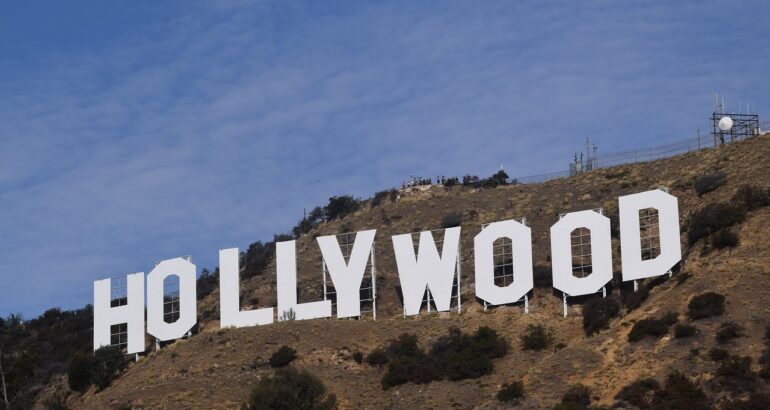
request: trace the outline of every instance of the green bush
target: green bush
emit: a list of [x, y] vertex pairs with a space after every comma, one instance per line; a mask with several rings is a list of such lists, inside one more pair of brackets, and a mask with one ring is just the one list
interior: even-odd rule
[[561, 403], [566, 405], [571, 404], [575, 405], [580, 406], [584, 408], [590, 405], [591, 401], [591, 392], [590, 388], [584, 385], [578, 383], [571, 386], [568, 389], [563, 395], [561, 399]]
[[445, 229], [448, 228], [460, 226], [462, 222], [462, 213], [450, 213], [443, 218], [441, 223], [441, 227]]
[[589, 336], [609, 327], [609, 321], [620, 313], [620, 305], [616, 298], [612, 296], [602, 298], [595, 298], [591, 299], [584, 304], [582, 308], [583, 320], [583, 325], [585, 333]]
[[521, 338], [522, 346], [523, 350], [533, 350], [538, 351], [546, 348], [553, 342], [553, 336], [544, 325], [537, 325], [529, 324]]
[[639, 307], [649, 296], [649, 289], [645, 286], [641, 285], [637, 291], [627, 292], [622, 293], [622, 302], [627, 311], [630, 312], [635, 309]]
[[745, 219], [746, 214], [745, 210], [741, 204], [723, 203], [710, 203], [702, 209], [693, 213], [690, 218], [687, 232], [689, 245], [696, 243], [699, 239], [704, 238], [715, 232], [728, 228], [741, 222]]
[[491, 373], [493, 368], [492, 359], [504, 356], [508, 349], [507, 342], [491, 328], [482, 326], [473, 334], [463, 334], [458, 328], [451, 328], [446, 336], [441, 337], [434, 342], [431, 352], [431, 356], [443, 373], [442, 376], [450, 380], [458, 380], [472, 378], [477, 378], [483, 375]]
[[473, 334], [463, 334], [458, 328], [451, 328], [447, 335], [440, 337], [433, 344], [429, 355], [417, 346], [417, 336], [410, 334], [403, 334], [397, 339], [390, 342], [387, 351], [389, 361], [386, 372], [381, 381], [382, 387], [385, 389], [408, 382], [423, 383], [441, 379], [458, 380], [478, 377], [491, 373], [493, 369], [492, 359], [501, 357], [507, 353], [508, 347], [506, 340], [498, 335], [493, 329], [486, 327], [481, 327]]
[[711, 349], [710, 349], [708, 354], [710, 359], [714, 361], [721, 361], [726, 359], [729, 357], [729, 353], [725, 350], [720, 348], [713, 348]]
[[542, 265], [535, 265], [533, 268], [533, 275], [534, 287], [544, 288], [548, 288], [552, 287], [552, 274], [550, 266]]
[[615, 398], [616, 400], [620, 400], [637, 407], [644, 409], [650, 407], [655, 395], [661, 391], [661, 386], [655, 379], [649, 378], [639, 379], [622, 388]]
[[693, 183], [693, 186], [697, 194], [701, 196], [707, 193], [715, 190], [725, 184], [726, 178], [726, 174], [720, 172], [716, 172], [718, 173], [702, 175], [696, 178]]
[[723, 295], [713, 292], [706, 292], [693, 298], [688, 305], [688, 317], [692, 320], [697, 320], [722, 315], [725, 310], [725, 298]]
[[329, 198], [329, 202], [325, 208], [326, 220], [331, 221], [331, 220], [340, 219], [360, 209], [361, 201], [356, 199], [351, 196], [334, 196]]
[[376, 192], [371, 201], [371, 206], [376, 207], [382, 204], [384, 200], [388, 199], [392, 202], [396, 202], [395, 201], [398, 195], [398, 190], [394, 189], [387, 190]]
[[770, 205], [770, 190], [748, 185], [743, 185], [736, 192], [732, 199], [732, 203], [740, 203], [747, 211], [751, 211]]
[[732, 355], [721, 362], [720, 366], [717, 370], [716, 375], [736, 379], [753, 380], [756, 375], [751, 369], [752, 358], [749, 356], [742, 356]]
[[117, 346], [106, 346], [98, 349], [94, 352], [93, 364], [91, 374], [91, 382], [101, 390], [109, 386], [114, 379], [118, 377], [128, 364], [124, 354]]
[[723, 229], [711, 235], [710, 240], [712, 247], [716, 249], [720, 249], [737, 246], [739, 242], [738, 236], [735, 233], [728, 229]]
[[697, 334], [698, 330], [695, 326], [687, 324], [677, 323], [674, 328], [674, 334], [675, 338], [685, 338], [693, 336]]
[[363, 354], [359, 351], [357, 351], [353, 353], [353, 358], [356, 363], [361, 364], [363, 363], [363, 359], [364, 361]]
[[497, 399], [502, 402], [514, 402], [520, 399], [524, 396], [524, 384], [520, 381], [513, 381], [502, 386], [502, 387], [498, 392], [496, 396]]
[[737, 410], [761, 410], [770, 409], [770, 394], [759, 392], [753, 392], [745, 399], [727, 399], [721, 407], [722, 409]]
[[93, 354], [89, 353], [78, 352], [74, 354], [72, 359], [69, 364], [68, 371], [68, 383], [71, 390], [82, 393], [82, 392], [86, 391], [91, 384], [91, 372], [94, 365], [94, 359]]
[[760, 365], [759, 376], [765, 379], [770, 379], [770, 349], [765, 349], [760, 357], [759, 362]]
[[277, 351], [272, 354], [268, 361], [271, 367], [276, 368], [285, 367], [297, 358], [296, 352], [297, 351], [285, 345], [280, 347]]
[[691, 381], [684, 375], [678, 371], [668, 375], [666, 379], [665, 388], [656, 394], [651, 407], [658, 410], [707, 409], [711, 408], [709, 400], [701, 388]]
[[197, 300], [201, 300], [210, 294], [213, 290], [217, 288], [219, 279], [219, 269], [217, 268], [213, 273], [208, 270], [204, 268], [201, 273], [196, 282], [196, 296]]
[[279, 369], [275, 375], [261, 379], [253, 389], [244, 408], [252, 410], [292, 410], [297, 409], [320, 410], [333, 409], [337, 408], [336, 396], [332, 394], [327, 394], [326, 389], [322, 381], [315, 376], [305, 371], [298, 371], [292, 368]]
[[503, 170], [501, 169], [494, 174], [488, 179], [496, 182], [496, 186], [499, 185], [507, 185], [507, 181], [509, 178], [508, 174]]
[[715, 337], [718, 343], [724, 344], [736, 338], [743, 336], [743, 328], [738, 324], [732, 321], [730, 321], [721, 324], [719, 329], [716, 334]]
[[389, 361], [388, 354], [384, 349], [380, 348], [376, 348], [368, 354], [365, 359], [366, 363], [371, 364], [369, 365], [377, 366], [385, 364]]
[[635, 323], [628, 336], [629, 342], [635, 342], [647, 337], [661, 337], [667, 334], [670, 328], [677, 320], [677, 313], [673, 312], [667, 312], [662, 318], [656, 319], [650, 318], [641, 320]]

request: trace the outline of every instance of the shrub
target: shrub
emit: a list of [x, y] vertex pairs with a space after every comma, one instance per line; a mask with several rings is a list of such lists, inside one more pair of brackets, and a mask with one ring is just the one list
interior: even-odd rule
[[505, 384], [498, 392], [496, 396], [499, 401], [504, 402], [514, 402], [523, 397], [524, 395], [524, 384], [520, 381], [513, 381], [513, 382]]
[[719, 329], [716, 334], [715, 337], [718, 343], [724, 344], [736, 338], [743, 336], [743, 328], [735, 322], [730, 321], [721, 324]]
[[571, 386], [568, 389], [563, 395], [561, 399], [561, 404], [572, 404], [577, 405], [582, 407], [586, 407], [590, 405], [591, 399], [591, 392], [590, 388], [584, 385], [578, 383]]
[[708, 354], [710, 359], [714, 361], [721, 361], [726, 359], [729, 357], [729, 353], [725, 350], [720, 348], [713, 348], [711, 349], [710, 349]]
[[123, 353], [117, 346], [106, 346], [98, 349], [94, 352], [93, 364], [91, 374], [91, 382], [97, 386], [100, 390], [108, 387], [113, 380], [118, 377], [121, 372], [126, 368], [127, 362]]
[[665, 409], [677, 410], [682, 409], [711, 409], [709, 401], [703, 390], [681, 373], [677, 371], [668, 375], [666, 379], [665, 388], [656, 394], [653, 403], [652, 408], [664, 410]]
[[690, 337], [696, 335], [698, 331], [696, 327], [692, 325], [678, 323], [674, 328], [674, 336], [677, 338], [685, 338]]
[[610, 296], [603, 298], [595, 298], [591, 299], [584, 304], [582, 308], [583, 320], [583, 326], [586, 334], [589, 336], [609, 327], [609, 322], [613, 317], [617, 316], [620, 310], [620, 305], [616, 298]]
[[710, 240], [712, 247], [716, 249], [721, 249], [729, 247], [734, 247], [738, 245], [739, 241], [738, 236], [729, 229], [723, 229], [711, 235]]
[[82, 392], [86, 391], [91, 384], [91, 370], [94, 365], [93, 354], [79, 352], [74, 354], [72, 359], [69, 364], [68, 371], [68, 383], [71, 390], [82, 393]]
[[462, 213], [452, 213], [443, 217], [441, 224], [441, 228], [448, 228], [460, 226], [462, 222]]
[[306, 409], [321, 410], [337, 408], [336, 396], [332, 394], [327, 394], [323, 382], [315, 376], [305, 371], [298, 371], [292, 368], [279, 369], [274, 376], [269, 376], [260, 380], [252, 391], [248, 400], [244, 407], [251, 410], [264, 409]]
[[447, 336], [441, 337], [434, 342], [431, 352], [431, 356], [443, 374], [441, 375], [451, 380], [458, 380], [472, 378], [477, 378], [483, 375], [491, 373], [493, 366], [491, 359], [501, 357], [507, 353], [507, 342], [492, 329], [488, 327], [480, 327], [473, 335], [463, 334], [458, 328], [451, 328]]
[[725, 298], [723, 295], [713, 292], [706, 292], [693, 298], [688, 305], [688, 317], [692, 320], [697, 320], [722, 315], [725, 310]]
[[473, 334], [463, 334], [458, 328], [451, 328], [447, 335], [440, 337], [434, 343], [429, 355], [418, 347], [416, 335], [404, 334], [397, 339], [390, 342], [387, 352], [389, 359], [388, 368], [381, 382], [383, 389], [409, 382], [424, 383], [445, 378], [452, 380], [475, 378], [491, 373], [493, 369], [492, 359], [500, 357], [506, 354], [508, 349], [507, 342], [492, 329], [487, 327], [481, 327]]
[[751, 211], [770, 205], [770, 190], [766, 190], [758, 187], [747, 185], [742, 185], [733, 196], [732, 201], [734, 203], [740, 203], [747, 211]]
[[722, 409], [739, 410], [762, 410], [770, 408], [770, 395], [759, 392], [752, 392], [746, 400], [732, 399], [727, 399], [721, 407]]
[[770, 379], [770, 349], [765, 349], [759, 359], [760, 367], [759, 376], [765, 379]]
[[751, 367], [752, 358], [748, 356], [742, 356], [732, 355], [721, 362], [720, 366], [717, 370], [716, 375], [730, 378], [748, 380], [753, 380], [756, 375], [752, 372]]
[[201, 300], [210, 294], [213, 290], [217, 288], [218, 284], [219, 269], [217, 268], [213, 273], [208, 270], [204, 268], [196, 282], [196, 296], [197, 300]]
[[357, 351], [353, 353], [353, 358], [356, 363], [361, 364], [363, 363], [363, 359], [364, 361], [363, 354], [359, 351]]
[[627, 403], [640, 408], [649, 408], [651, 405], [655, 395], [659, 393], [661, 389], [660, 384], [655, 379], [649, 378], [637, 380], [622, 388], [615, 398], [617, 400], [621, 400]]
[[423, 350], [418, 347], [416, 335], [410, 334], [402, 334], [396, 339], [391, 341], [388, 347], [389, 362], [386, 372], [381, 381], [382, 389], [387, 389], [391, 387], [409, 382], [420, 383], [426, 383], [431, 381], [440, 379], [440, 373], [433, 361]]
[[732, 226], [741, 222], [745, 219], [745, 211], [741, 204], [712, 203], [700, 210], [693, 213], [690, 218], [688, 225], [688, 244], [692, 245], [700, 239], [704, 238], [713, 233]]
[[726, 178], [726, 174], [721, 172], [717, 172], [717, 173], [702, 175], [698, 177], [694, 180], [693, 186], [697, 194], [701, 196], [707, 193], [715, 190], [725, 184]]
[[534, 287], [543, 287], [548, 288], [552, 287], [552, 274], [550, 266], [542, 265], [535, 265], [533, 268], [533, 275]]
[[522, 346], [523, 350], [533, 350], [537, 351], [545, 349], [552, 343], [553, 339], [552, 335], [544, 325], [533, 325], [531, 324], [527, 326], [524, 334], [521, 338]]
[[377, 348], [372, 351], [366, 356], [365, 361], [369, 364], [375, 366], [386, 364], [389, 360], [387, 352], [381, 348]]
[[297, 358], [296, 350], [285, 345], [280, 347], [277, 351], [272, 354], [268, 361], [271, 367], [278, 368], [285, 367]]
[[623, 305], [626, 309], [629, 312], [639, 307], [649, 296], [649, 291], [647, 287], [642, 285], [637, 291], [633, 292], [624, 292], [622, 295], [622, 301]]
[[336, 219], [340, 219], [356, 211], [360, 208], [360, 201], [350, 196], [334, 196], [329, 198], [329, 202], [325, 208], [326, 219], [330, 221]]
[[242, 280], [252, 277], [261, 273], [265, 270], [272, 258], [275, 252], [275, 242], [264, 243], [261, 241], [257, 241], [257, 242], [250, 244], [247, 250], [240, 255], [240, 265], [243, 266]]
[[496, 182], [496, 186], [499, 185], [506, 185], [509, 177], [507, 173], [501, 169], [490, 177], [489, 180]]
[[628, 336], [629, 341], [634, 342], [638, 341], [646, 337], [661, 337], [668, 333], [669, 327], [677, 322], [677, 314], [674, 312], [669, 312], [659, 319], [654, 319], [650, 318], [641, 320], [635, 323], [631, 331]]
[[375, 193], [371, 201], [371, 206], [376, 207], [383, 203], [387, 199], [394, 203], [398, 195], [398, 191], [395, 189], [390, 189], [388, 190], [380, 191]]

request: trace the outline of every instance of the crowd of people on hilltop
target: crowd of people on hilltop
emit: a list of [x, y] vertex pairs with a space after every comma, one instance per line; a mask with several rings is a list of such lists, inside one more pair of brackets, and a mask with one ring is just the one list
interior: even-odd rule
[[[434, 180], [430, 178], [412, 177], [411, 180], [407, 180], [403, 182], [401, 188], [403, 189], [415, 187], [420, 186], [427, 186], [434, 185]], [[437, 176], [435, 180], [435, 185], [454, 185], [458, 183], [459, 179], [455, 177], [446, 178], [445, 176]]]
[[[509, 177], [502, 169], [488, 178], [479, 178], [478, 176], [466, 175], [461, 178], [453, 177], [437, 176], [435, 180], [435, 185], [450, 187], [455, 185], [459, 185], [479, 187], [483, 186], [488, 187], [492, 187], [511, 183], [515, 184], [518, 182], [514, 179], [508, 182]], [[401, 190], [422, 186], [429, 186], [434, 185], [433, 179], [417, 177], [412, 176], [411, 179], [402, 182]]]

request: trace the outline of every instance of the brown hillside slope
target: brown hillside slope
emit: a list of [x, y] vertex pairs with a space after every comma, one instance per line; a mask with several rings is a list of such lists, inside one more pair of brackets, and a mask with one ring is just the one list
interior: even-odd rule
[[[273, 370], [259, 364], [284, 343], [296, 348], [299, 358], [295, 364], [316, 374], [338, 398], [342, 408], [498, 408], [495, 394], [502, 384], [515, 379], [524, 380], [527, 396], [520, 408], [551, 408], [571, 383], [580, 382], [591, 387], [598, 402], [609, 405], [620, 388], [642, 376], [662, 379], [675, 368], [703, 383], [712, 377], [717, 366], [702, 353], [715, 346], [714, 331], [725, 320], [734, 320], [746, 328], [746, 335], [727, 347], [731, 351], [757, 359], [763, 346], [762, 333], [770, 321], [770, 207], [751, 212], [739, 228], [740, 245], [700, 256], [700, 242], [687, 255], [682, 268], [693, 276], [682, 284], [670, 279], [655, 288], [641, 307], [613, 321], [610, 329], [590, 337], [584, 335], [579, 305], [571, 309], [569, 317], [562, 318], [561, 298], [549, 288], [535, 288], [529, 315], [524, 315], [521, 306], [501, 307], [484, 313], [474, 297], [472, 240], [482, 223], [525, 216], [532, 228], [534, 264], [547, 264], [549, 252], [548, 230], [560, 213], [602, 207], [610, 213], [617, 211], [617, 197], [666, 185], [679, 200], [685, 252], [687, 215], [709, 203], [728, 201], [742, 183], [770, 187], [770, 140], [767, 136], [648, 163], [621, 166], [539, 184], [476, 190], [457, 187], [404, 195], [398, 202], [387, 202], [371, 209], [368, 205], [354, 214], [323, 225], [298, 240], [300, 302], [321, 299], [320, 255], [314, 237], [321, 235], [377, 228], [378, 318], [358, 321], [329, 319], [279, 323], [261, 327], [220, 330], [215, 320], [201, 320], [201, 333], [151, 353], [130, 368], [105, 391], [71, 395], [67, 403], [74, 408], [106, 408], [130, 405], [149, 408], [238, 408], [256, 381]], [[420, 385], [408, 384], [384, 390], [379, 385], [384, 370], [351, 360], [354, 351], [368, 352], [404, 332], [415, 332], [426, 345], [454, 325], [470, 332], [483, 324], [500, 331], [512, 344], [509, 354], [495, 361], [493, 375], [457, 382], [443, 381]], [[398, 282], [390, 235], [439, 228], [443, 217], [454, 212], [462, 213], [462, 271], [463, 313], [422, 314], [419, 318], [402, 319], [397, 289]], [[728, 296], [725, 316], [694, 322], [701, 334], [691, 339], [675, 339], [671, 336], [628, 343], [627, 335], [635, 321], [673, 310], [684, 320], [689, 298], [705, 291], [715, 291]], [[543, 352], [521, 351], [518, 337], [528, 324], [545, 324], [566, 347]], [[275, 305], [275, 268], [273, 262], [264, 273], [243, 283], [243, 301], [258, 297], [258, 307]], [[691, 186], [696, 176], [718, 170], [727, 173], [727, 184], [699, 198]], [[199, 316], [216, 319], [219, 294], [215, 291], [199, 304]], [[618, 240], [613, 238], [615, 270], [619, 272]], [[711, 400], [719, 400], [723, 393], [709, 390]], [[700, 348], [701, 354], [691, 354], [693, 348]]]

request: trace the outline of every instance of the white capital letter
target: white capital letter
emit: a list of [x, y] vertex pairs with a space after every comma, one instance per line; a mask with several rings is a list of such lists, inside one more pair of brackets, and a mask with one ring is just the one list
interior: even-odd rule
[[[161, 341], [177, 339], [182, 337], [197, 323], [196, 272], [196, 266], [182, 257], [161, 261], [147, 276], [147, 332]], [[173, 275], [177, 275], [179, 284], [179, 318], [171, 324], [164, 321], [164, 302], [166, 302], [164, 292], [164, 282], [167, 277]]]
[[240, 300], [239, 253], [238, 248], [232, 248], [219, 251], [220, 267], [219, 281], [220, 283], [220, 327], [246, 327], [273, 323], [274, 310], [272, 307], [245, 311], [240, 311]]
[[337, 318], [360, 316], [360, 287], [366, 269], [375, 235], [377, 230], [368, 230], [357, 232], [349, 260], [346, 264], [336, 236], [322, 236], [317, 238], [324, 262], [332, 278], [337, 295]]
[[295, 240], [290, 241], [276, 242], [276, 248], [277, 281], [278, 303], [279, 316], [288, 315], [290, 311], [294, 312], [294, 319], [299, 320], [329, 317], [331, 316], [331, 301], [321, 301], [297, 304], [297, 286], [296, 250]]
[[[619, 197], [619, 214], [623, 280], [628, 281], [663, 275], [681, 259], [681, 250], [678, 203], [677, 198], [663, 191], [655, 189], [650, 191]], [[656, 258], [642, 261], [639, 210], [654, 207], [658, 212], [658, 221], [660, 253]]]
[[428, 288], [439, 311], [449, 311], [455, 274], [460, 234], [461, 227], [455, 227], [444, 230], [443, 250], [440, 257], [430, 231], [421, 232], [418, 247], [418, 254], [416, 259], [411, 234], [394, 235], [392, 238], [403, 296], [406, 316], [419, 314], [422, 298]]
[[144, 352], [144, 335], [145, 331], [144, 312], [144, 272], [127, 275], [126, 280], [126, 305], [111, 307], [112, 298], [111, 291], [111, 279], [98, 280], [94, 282], [94, 327], [93, 332], [94, 350], [111, 344], [111, 325], [127, 323], [127, 354]]
[[[590, 294], [596, 292], [612, 279], [612, 260], [610, 226], [610, 219], [594, 211], [587, 210], [567, 214], [551, 227], [551, 240], [553, 283], [553, 287], [571, 296], [577, 296]], [[578, 228], [586, 228], [590, 230], [590, 253], [592, 269], [592, 273], [583, 278], [578, 278], [573, 275], [572, 268], [572, 253], [571, 232]]]
[[[500, 305], [517, 302], [533, 288], [533, 278], [531, 232], [530, 228], [514, 220], [507, 220], [488, 224], [474, 239], [475, 267], [475, 284], [477, 297], [493, 305]], [[500, 238], [509, 238], [512, 242], [513, 282], [505, 287], [497, 286], [494, 281], [494, 259], [493, 250], [494, 242]]]

